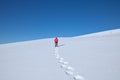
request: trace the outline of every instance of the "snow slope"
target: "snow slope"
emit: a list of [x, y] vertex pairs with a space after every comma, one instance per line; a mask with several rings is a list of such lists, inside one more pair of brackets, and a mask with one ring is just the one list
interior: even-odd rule
[[103, 80], [120, 80], [120, 29], [115, 29], [117, 30], [112, 30], [96, 33], [86, 35], [82, 36], [73, 37], [65, 38], [60, 38], [59, 47], [56, 48], [54, 47], [53, 38], [48, 39], [44, 39], [29, 41], [15, 43], [3, 44], [0, 45], [0, 80], [75, 80]]

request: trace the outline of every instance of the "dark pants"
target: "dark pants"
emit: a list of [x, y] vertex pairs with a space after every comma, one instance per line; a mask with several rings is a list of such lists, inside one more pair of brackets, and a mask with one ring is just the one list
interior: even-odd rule
[[58, 47], [58, 42], [55, 42], [55, 47]]

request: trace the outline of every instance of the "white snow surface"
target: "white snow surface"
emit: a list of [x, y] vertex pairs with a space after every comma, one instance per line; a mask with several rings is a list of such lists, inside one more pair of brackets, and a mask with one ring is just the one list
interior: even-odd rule
[[65, 38], [59, 38], [59, 47], [54, 48], [54, 45], [53, 38], [36, 40], [20, 42], [15, 43], [3, 44], [0, 45], [0, 80], [120, 80], [120, 29], [115, 29], [117, 30], [112, 30], [96, 33], [81, 36]]

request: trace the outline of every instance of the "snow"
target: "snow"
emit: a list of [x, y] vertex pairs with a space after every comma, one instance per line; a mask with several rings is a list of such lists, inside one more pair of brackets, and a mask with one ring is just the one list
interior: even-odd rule
[[30, 41], [21, 42], [5, 44], [1, 44], [0, 47], [0, 80], [120, 80], [120, 29], [115, 29], [117, 30], [112, 30], [95, 33], [86, 35], [73, 37], [65, 38], [60, 38], [59, 47], [54, 48], [53, 38], [36, 40]]

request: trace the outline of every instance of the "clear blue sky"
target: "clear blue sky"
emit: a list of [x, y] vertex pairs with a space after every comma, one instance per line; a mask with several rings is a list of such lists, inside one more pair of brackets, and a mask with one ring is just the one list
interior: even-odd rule
[[36, 0], [0, 0], [0, 43], [5, 43], [21, 41], [28, 40], [45, 38], [49, 38], [59, 36], [57, 37], [62, 37], [62, 36], [66, 37], [82, 35], [96, 32], [113, 29], [120, 28], [120, 0]]

